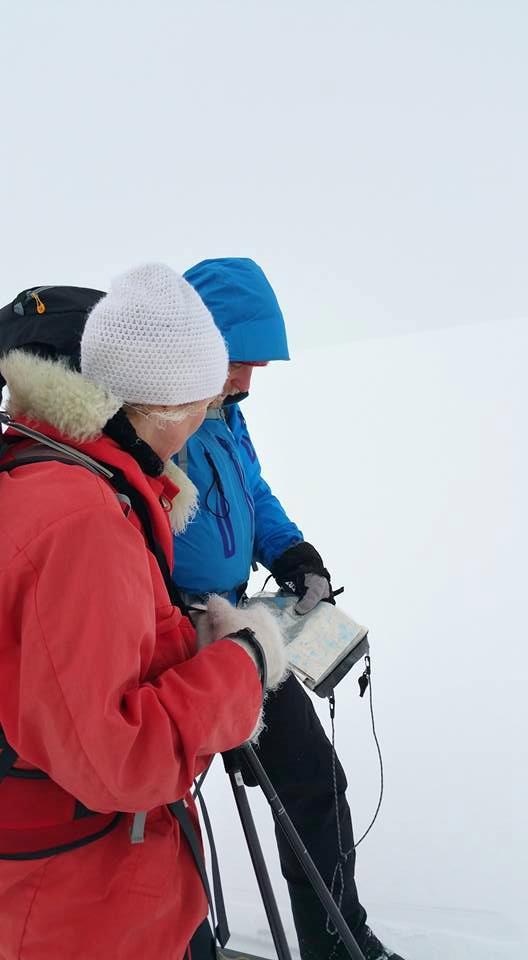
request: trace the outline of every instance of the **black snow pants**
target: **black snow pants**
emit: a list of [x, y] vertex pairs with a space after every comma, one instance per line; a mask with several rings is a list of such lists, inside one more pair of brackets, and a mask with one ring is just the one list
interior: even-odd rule
[[[347, 780], [337, 756], [335, 763], [341, 843], [345, 856], [340, 856], [333, 777], [332, 748], [307, 694], [295, 678], [291, 675], [277, 691], [268, 695], [265, 706], [265, 729], [261, 734], [256, 752], [314, 862], [328, 887], [331, 887], [337, 865], [341, 865], [342, 873], [335, 878], [333, 894], [353, 934], [357, 934], [366, 921], [366, 913], [359, 901], [354, 877], [355, 859], [350, 811], [345, 795]], [[302, 960], [343, 960], [348, 957], [336, 934], [329, 931], [326, 914], [282, 832], [276, 826], [276, 835], [282, 871], [288, 886]], [[214, 950], [210, 928], [205, 921], [191, 942], [192, 960], [208, 960]], [[252, 773], [244, 770], [245, 783], [253, 786]]]
[[[341, 843], [345, 856], [340, 855], [337, 826], [332, 761], [332, 748], [308, 695], [291, 674], [278, 691], [269, 695], [265, 704], [265, 728], [260, 737], [256, 752], [305, 845], [327, 886], [331, 886], [337, 866], [341, 865], [342, 873], [336, 875], [333, 892], [337, 903], [341, 894], [341, 911], [352, 932], [356, 934], [366, 922], [366, 913], [359, 901], [355, 881], [355, 854], [350, 810], [345, 795], [347, 783], [343, 769], [337, 757], [335, 763]], [[347, 955], [335, 932], [329, 932], [326, 914], [280, 828], [276, 825], [276, 836], [283, 875], [287, 881], [302, 960], [339, 960]]]

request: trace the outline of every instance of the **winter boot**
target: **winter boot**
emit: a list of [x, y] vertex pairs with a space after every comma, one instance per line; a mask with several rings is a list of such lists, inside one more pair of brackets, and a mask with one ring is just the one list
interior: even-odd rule
[[369, 926], [365, 924], [355, 935], [359, 947], [363, 953], [366, 960], [405, 960], [401, 956], [382, 944], [372, 931]]

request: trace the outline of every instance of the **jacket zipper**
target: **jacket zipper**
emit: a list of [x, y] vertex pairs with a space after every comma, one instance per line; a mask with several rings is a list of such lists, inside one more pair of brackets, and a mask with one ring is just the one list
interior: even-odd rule
[[43, 314], [46, 309], [45, 305], [42, 301], [39, 296], [37, 292], [32, 292], [31, 296], [35, 300], [37, 312], [39, 314]]
[[49, 289], [53, 289], [54, 285], [46, 285], [26, 291], [25, 302], [27, 305], [32, 298], [36, 303], [37, 314], [42, 315], [46, 310], [46, 306], [39, 296], [41, 292]]
[[247, 505], [250, 516], [252, 537], [254, 537], [255, 529], [255, 512], [254, 503], [248, 491], [243, 473], [243, 469], [234, 454], [228, 442], [220, 437], [216, 437], [218, 442], [228, 454], [232, 462], [238, 477]]

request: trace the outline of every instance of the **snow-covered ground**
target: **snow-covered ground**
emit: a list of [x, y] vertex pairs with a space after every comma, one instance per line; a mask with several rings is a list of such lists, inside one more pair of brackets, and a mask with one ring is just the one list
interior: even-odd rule
[[[289, 364], [276, 364], [258, 373], [244, 410], [268, 478], [308, 537], [320, 549], [338, 585], [346, 584], [342, 607], [370, 627], [376, 719], [385, 762], [386, 794], [378, 823], [358, 851], [357, 884], [375, 930], [410, 960], [516, 960], [527, 955], [526, 876], [528, 867], [525, 676], [528, 665], [526, 616], [528, 463], [526, 445], [528, 323], [511, 321], [351, 343], [302, 354]], [[222, 765], [216, 760], [206, 792], [217, 835], [235, 943], [274, 956], [264, 914]], [[348, 676], [337, 689], [337, 746], [349, 778], [349, 794], [357, 832], [367, 824], [377, 799], [378, 771], [366, 700], [359, 700], [356, 680]], [[292, 944], [295, 940], [285, 889], [277, 863], [270, 816], [258, 791], [250, 790], [250, 797]], [[327, 703], [316, 701], [322, 719], [328, 721]], [[256, 590], [265, 578], [262, 570], [253, 579]]]

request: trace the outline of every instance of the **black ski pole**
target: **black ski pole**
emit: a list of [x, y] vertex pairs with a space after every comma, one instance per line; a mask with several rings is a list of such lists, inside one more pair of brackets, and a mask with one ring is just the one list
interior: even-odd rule
[[316, 894], [333, 923], [349, 956], [356, 960], [366, 960], [348, 926], [288, 815], [262, 765], [250, 743], [245, 743], [238, 749], [243, 752], [245, 760], [267, 799], [280, 826], [304, 870]]
[[272, 936], [279, 960], [292, 960], [290, 951], [260, 844], [246, 793], [240, 768], [239, 749], [233, 749], [222, 754], [224, 765], [230, 780], [256, 877]]

